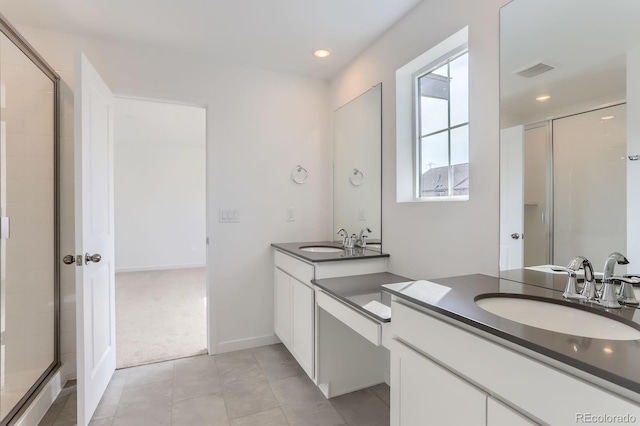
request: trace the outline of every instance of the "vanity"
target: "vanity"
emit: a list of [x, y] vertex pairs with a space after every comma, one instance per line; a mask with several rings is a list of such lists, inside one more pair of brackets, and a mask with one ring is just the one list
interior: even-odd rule
[[333, 397], [378, 384], [389, 380], [389, 366], [390, 318], [388, 314], [390, 310], [391, 296], [382, 292], [382, 284], [410, 282], [408, 278], [386, 273], [388, 255], [376, 250], [364, 249], [344, 249], [333, 241], [296, 243], [273, 243], [274, 250], [274, 277], [275, 287], [274, 310], [275, 333], [314, 382], [328, 399]]
[[[551, 280], [541, 272], [530, 272], [529, 280], [535, 281], [531, 274], [538, 274], [538, 286], [484, 275], [474, 275], [385, 286], [392, 296], [391, 397], [391, 426], [428, 424], [447, 425], [479, 425], [504, 426], [542, 424], [561, 425], [588, 423], [611, 424], [634, 423], [640, 421], [640, 340], [640, 310], [628, 307], [607, 312], [602, 308], [564, 300], [561, 295], [567, 280]], [[622, 328], [629, 328], [631, 334], [617, 337], [635, 340], [613, 340], [578, 336], [530, 326], [487, 312], [478, 302], [487, 296], [531, 301], [542, 300], [561, 304], [561, 310], [588, 310], [599, 315], [603, 313], [619, 321]]]

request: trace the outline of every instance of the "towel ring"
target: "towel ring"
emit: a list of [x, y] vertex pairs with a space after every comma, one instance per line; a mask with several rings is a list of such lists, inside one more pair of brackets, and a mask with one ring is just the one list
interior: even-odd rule
[[364, 176], [363, 172], [359, 170], [354, 168], [352, 172], [351, 172], [349, 176], [349, 180], [353, 186], [359, 186], [362, 184], [364, 180]]
[[300, 165], [297, 165], [291, 172], [290, 176], [293, 182], [297, 184], [301, 184], [305, 183], [308, 177], [308, 172], [305, 168]]

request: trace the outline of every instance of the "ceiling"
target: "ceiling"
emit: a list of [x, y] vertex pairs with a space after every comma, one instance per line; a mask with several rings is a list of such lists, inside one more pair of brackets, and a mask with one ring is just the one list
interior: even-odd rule
[[[501, 108], [510, 114], [521, 117], [527, 122], [527, 117], [544, 116], [544, 111], [559, 111], [573, 105], [587, 105], [589, 100], [600, 101], [604, 100], [617, 101], [625, 99], [626, 85], [626, 53], [640, 45], [640, 25], [636, 24], [640, 12], [640, 3], [636, 0], [593, 0], [589, 1], [579, 0], [515, 0], [501, 9], [500, 30], [500, 56]], [[521, 77], [515, 73], [538, 62], [546, 63], [557, 68], [532, 78]], [[543, 103], [536, 102], [534, 98], [544, 94], [551, 95], [551, 99]]]
[[[274, 70], [304, 76], [326, 79], [337, 73], [397, 21], [422, 0], [415, 0], [158, 0], [0, 0], [0, 12], [16, 26], [24, 25], [88, 37], [181, 49], [232, 63]], [[319, 48], [329, 49], [333, 54], [323, 61], [312, 56], [312, 52]]]

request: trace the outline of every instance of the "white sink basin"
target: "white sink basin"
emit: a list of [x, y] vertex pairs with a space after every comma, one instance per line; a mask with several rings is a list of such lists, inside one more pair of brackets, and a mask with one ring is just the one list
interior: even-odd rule
[[344, 249], [334, 247], [324, 246], [305, 246], [299, 248], [301, 251], [319, 253], [333, 253], [342, 252], [343, 250]]
[[487, 297], [476, 300], [476, 304], [483, 309], [491, 313], [509, 320], [530, 326], [561, 333], [592, 338], [615, 340], [640, 340], [640, 331], [621, 322], [607, 317], [569, 306], [516, 297]]

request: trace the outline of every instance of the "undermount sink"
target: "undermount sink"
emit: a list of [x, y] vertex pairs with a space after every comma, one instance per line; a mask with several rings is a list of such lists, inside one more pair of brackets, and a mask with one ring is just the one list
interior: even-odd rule
[[343, 249], [329, 246], [304, 246], [299, 248], [301, 251], [319, 253], [334, 253], [343, 252]]
[[477, 299], [476, 304], [481, 308], [493, 314], [521, 324], [561, 333], [591, 338], [615, 340], [640, 340], [640, 331], [619, 321], [575, 307], [538, 300], [524, 298], [516, 296], [510, 297], [506, 296], [494, 297], [489, 296]]

